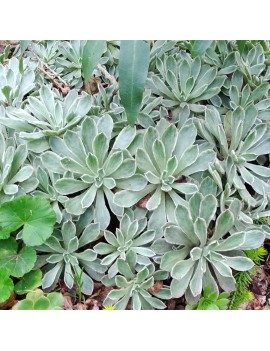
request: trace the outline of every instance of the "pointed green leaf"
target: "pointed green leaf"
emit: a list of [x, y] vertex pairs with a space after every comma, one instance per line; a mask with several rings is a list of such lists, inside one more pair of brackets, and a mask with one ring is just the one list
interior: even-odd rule
[[121, 42], [119, 64], [119, 91], [122, 103], [125, 109], [127, 116], [128, 122], [132, 127], [134, 124], [140, 109], [142, 101], [144, 89], [148, 72], [150, 53], [150, 43], [143, 40], [125, 40]]
[[83, 49], [82, 60], [82, 70], [85, 82], [89, 82], [91, 76], [102, 55], [106, 50], [106, 41], [104, 40], [87, 40], [87, 41]]

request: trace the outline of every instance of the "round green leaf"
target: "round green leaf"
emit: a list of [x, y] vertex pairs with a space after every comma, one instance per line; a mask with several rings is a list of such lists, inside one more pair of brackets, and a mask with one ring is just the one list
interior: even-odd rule
[[62, 309], [64, 304], [64, 299], [62, 294], [61, 293], [53, 292], [47, 295], [48, 300], [49, 298], [50, 304], [50, 309]]
[[50, 205], [49, 201], [40, 197], [22, 196], [3, 204], [0, 208], [0, 233], [10, 233], [15, 231], [23, 226], [22, 238], [25, 244], [29, 246], [37, 246], [43, 243], [51, 236], [56, 220], [56, 216], [54, 211]]
[[25, 274], [31, 271], [33, 268], [37, 258], [35, 250], [29, 247], [25, 247], [19, 252], [17, 252], [18, 246], [17, 242], [13, 237], [8, 239], [0, 241], [0, 268], [4, 268], [8, 270], [10, 274], [15, 277], [21, 277]]
[[49, 310], [50, 308], [50, 301], [47, 297], [43, 296], [41, 296], [34, 304], [34, 310]]
[[19, 302], [15, 305], [14, 305], [12, 309], [15, 310], [34, 310], [33, 301], [29, 300], [25, 300], [27, 299], [23, 300]]
[[12, 279], [10, 279], [8, 270], [4, 269], [0, 269], [0, 303], [5, 302], [10, 296], [13, 290], [14, 286]]
[[37, 289], [35, 290], [30, 292], [26, 295], [26, 299], [29, 300], [31, 300], [33, 303], [37, 301], [40, 297], [44, 295], [43, 291], [41, 289]]
[[33, 290], [42, 285], [42, 273], [40, 269], [37, 270], [33, 271], [31, 271], [23, 276], [21, 280], [15, 285], [15, 291], [18, 295], [22, 295], [28, 293], [28, 292]]

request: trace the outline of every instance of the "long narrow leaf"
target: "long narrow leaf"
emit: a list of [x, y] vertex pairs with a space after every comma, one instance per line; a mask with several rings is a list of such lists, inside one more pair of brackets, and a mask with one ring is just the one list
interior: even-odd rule
[[106, 41], [104, 40], [88, 40], [85, 45], [83, 50], [82, 63], [82, 70], [85, 82], [89, 81], [91, 76], [103, 53], [106, 49]]
[[133, 126], [140, 109], [149, 66], [150, 52], [150, 43], [142, 40], [138, 40], [136, 41], [121, 41], [119, 64], [119, 89], [121, 100], [126, 112], [128, 123]]

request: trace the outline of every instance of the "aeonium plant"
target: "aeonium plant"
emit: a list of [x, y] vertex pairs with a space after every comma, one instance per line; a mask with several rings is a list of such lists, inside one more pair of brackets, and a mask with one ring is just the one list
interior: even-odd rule
[[100, 280], [108, 267], [100, 265], [100, 259], [97, 258], [97, 253], [88, 246], [100, 237], [100, 228], [99, 223], [92, 223], [93, 219], [93, 211], [90, 210], [75, 223], [69, 219], [64, 222], [59, 230], [55, 230], [52, 236], [42, 245], [36, 247], [38, 254], [37, 267], [42, 269], [44, 273], [42, 281], [42, 288], [45, 289], [53, 290], [58, 282], [59, 278], [63, 277], [66, 286], [71, 290], [75, 283], [75, 275], [80, 276], [81, 289], [84, 294], [91, 295], [94, 287], [93, 279]]
[[24, 59], [18, 60], [16, 57], [12, 57], [7, 64], [0, 64], [0, 105], [7, 106], [13, 106], [17, 108], [21, 107], [23, 105], [25, 96], [34, 89], [35, 85], [35, 74], [33, 65], [28, 59]]
[[138, 273], [135, 269], [136, 261], [136, 254], [131, 250], [127, 255], [126, 260], [119, 259], [117, 263], [119, 275], [116, 276], [114, 285], [118, 288], [112, 290], [107, 296], [104, 302], [104, 305], [113, 305], [118, 310], [125, 310], [130, 302], [131, 302], [131, 309], [136, 310], [144, 310], [163, 309], [167, 307], [161, 299], [168, 300], [171, 296], [168, 286], [161, 287], [158, 292], [153, 289], [156, 280], [167, 278], [166, 272], [159, 271], [155, 271], [155, 267], [152, 263], [143, 267]]
[[136, 219], [133, 212], [130, 211], [123, 216], [120, 221], [120, 227], [116, 228], [116, 232], [115, 234], [105, 229], [104, 236], [105, 242], [101, 242], [94, 246], [94, 250], [100, 255], [105, 257], [101, 261], [101, 265], [110, 266], [108, 273], [108, 278], [113, 278], [118, 272], [118, 263], [119, 259], [125, 260], [130, 251], [136, 253], [136, 263], [139, 267], [147, 265], [151, 263], [150, 258], [156, 254], [149, 247], [155, 236], [155, 230], [147, 230], [147, 218]]
[[173, 221], [174, 210], [178, 204], [186, 205], [184, 196], [194, 194], [198, 189], [197, 185], [193, 182], [192, 176], [199, 172], [205, 171], [215, 159], [215, 153], [208, 143], [196, 144], [197, 131], [191, 120], [187, 121], [179, 131], [176, 126], [162, 119], [158, 124], [156, 128], [151, 127], [147, 129], [143, 138], [143, 147], [138, 148], [136, 154], [136, 162], [139, 173], [143, 176], [147, 183], [140, 189], [133, 188], [117, 192], [114, 197], [114, 201], [118, 206], [129, 207], [134, 205], [146, 196], [150, 196], [145, 206], [151, 213], [148, 228], [156, 230], [156, 237], [162, 236], [162, 226], [168, 221]]
[[58, 96], [56, 92], [47, 85], [43, 85], [39, 91], [39, 97], [29, 96], [25, 107], [21, 109], [10, 107], [6, 109], [6, 117], [0, 117], [0, 123], [17, 131], [22, 139], [26, 140], [29, 150], [41, 153], [50, 148], [49, 143], [50, 136], [61, 136], [68, 130], [74, 129], [87, 114], [91, 107], [91, 98], [86, 94], [79, 95], [75, 90], [70, 91], [66, 97]]
[[0, 134], [0, 153], [1, 151], [0, 160], [0, 204], [11, 200], [16, 196], [25, 194], [30, 192], [34, 190], [38, 185], [38, 181], [34, 175], [34, 169], [31, 165], [27, 163], [28, 150], [25, 144], [16, 145], [15, 140], [7, 135], [3, 130]]
[[179, 113], [187, 104], [193, 112], [203, 112], [205, 108], [204, 101], [210, 99], [219, 93], [221, 88], [223, 85], [226, 77], [218, 72], [217, 67], [213, 67], [203, 63], [200, 57], [193, 59], [187, 55], [183, 56], [179, 63], [174, 56], [163, 57], [163, 60], [157, 59], [156, 66], [159, 74], [152, 74], [148, 80], [148, 85], [156, 96], [163, 96], [163, 104], [164, 106], [172, 109], [174, 114]]
[[249, 186], [258, 194], [262, 196], [268, 196], [270, 193], [270, 186], [268, 183], [270, 172], [269, 168], [262, 165], [258, 162], [259, 157], [269, 154], [270, 150], [270, 137], [267, 125], [265, 122], [258, 119], [258, 112], [254, 104], [250, 104], [245, 109], [241, 107], [237, 107], [233, 112], [229, 111], [225, 117], [221, 117], [217, 109], [210, 107], [206, 109], [205, 115], [205, 119], [196, 119], [195, 122], [198, 128], [198, 132], [204, 139], [209, 141], [214, 146], [217, 153], [217, 160], [214, 165], [210, 165], [209, 170], [220, 188], [222, 188], [222, 177], [226, 176], [226, 182], [231, 186], [233, 185], [243, 200], [249, 205], [254, 206], [256, 202], [248, 189]]
[[[105, 115], [96, 121], [92, 118], [85, 118], [79, 132], [71, 131], [67, 131], [62, 139], [57, 137], [51, 139], [51, 147], [54, 152], [48, 151], [41, 156], [44, 164], [49, 170], [64, 175], [55, 184], [55, 188], [60, 195], [74, 195], [67, 200], [64, 204], [66, 211], [74, 215], [81, 215], [92, 205], [95, 210], [95, 219], [99, 223], [102, 230], [106, 229], [110, 222], [110, 215], [105, 200], [106, 199], [110, 209], [115, 215], [119, 216], [123, 215], [123, 207], [116, 204], [113, 200], [114, 192], [114, 188], [139, 190], [145, 187], [147, 180], [141, 175], [136, 173], [136, 168], [135, 161], [128, 150], [128, 148], [137, 134], [135, 128], [127, 127], [121, 132], [110, 147], [112, 137], [113, 121], [109, 115]], [[71, 172], [75, 178], [65, 177], [65, 172]]]
[[241, 208], [241, 203], [238, 199], [234, 199], [229, 208], [220, 214], [213, 223], [217, 209], [217, 201], [214, 195], [208, 195], [204, 196], [200, 193], [196, 193], [190, 199], [187, 206], [178, 205], [175, 211], [176, 224], [167, 224], [164, 231], [164, 239], [159, 239], [153, 244], [152, 248], [156, 253], [162, 255], [160, 265], [161, 269], [170, 272], [172, 278], [171, 291], [173, 297], [180, 297], [184, 295], [189, 303], [193, 304], [198, 300], [204, 287], [208, 287], [213, 291], [219, 292], [219, 285], [225, 292], [230, 292], [235, 290], [235, 280], [233, 274], [233, 270], [242, 271], [250, 270], [254, 265], [253, 261], [246, 257], [243, 251], [260, 247], [264, 240], [265, 234], [261, 229], [251, 228], [244, 231], [229, 233], [234, 225], [235, 220], [238, 216]]

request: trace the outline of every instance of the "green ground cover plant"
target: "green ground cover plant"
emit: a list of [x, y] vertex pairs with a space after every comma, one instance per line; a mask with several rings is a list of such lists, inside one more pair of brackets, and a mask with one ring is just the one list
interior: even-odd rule
[[65, 309], [63, 294], [69, 294], [86, 309], [90, 298], [97, 295], [97, 286], [106, 290], [100, 309], [130, 309], [139, 310], [166, 309], [171, 300], [181, 301], [188, 310], [237, 309], [252, 296], [249, 286], [258, 266], [268, 254], [263, 247], [265, 240], [270, 238], [269, 220], [270, 178], [269, 158], [270, 150], [270, 88], [269, 41], [169, 41], [164, 40], [140, 41], [68, 41], [28, 40], [4, 49], [0, 56], [0, 304], [15, 296], [17, 302], [12, 309]]

